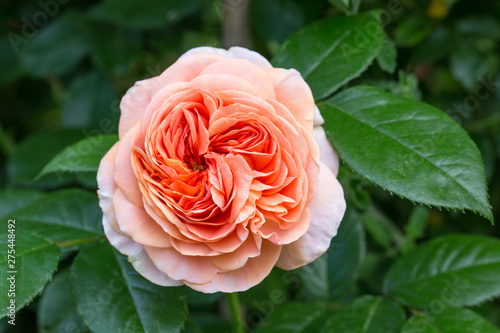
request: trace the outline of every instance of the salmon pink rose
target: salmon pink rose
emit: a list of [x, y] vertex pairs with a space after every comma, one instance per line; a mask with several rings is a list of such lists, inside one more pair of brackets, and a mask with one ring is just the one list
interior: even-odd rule
[[204, 293], [244, 291], [266, 278], [274, 266], [289, 270], [311, 262], [326, 251], [337, 230], [345, 210], [343, 191], [337, 179], [338, 157], [327, 140], [310, 89], [297, 71], [275, 68], [262, 56], [252, 51], [237, 47], [226, 50], [207, 47], [191, 49], [159, 76], [136, 83], [122, 99], [118, 141], [101, 161], [98, 173], [99, 194], [105, 232], [111, 244], [128, 257], [137, 271], [152, 282], [164, 286], [186, 285]]

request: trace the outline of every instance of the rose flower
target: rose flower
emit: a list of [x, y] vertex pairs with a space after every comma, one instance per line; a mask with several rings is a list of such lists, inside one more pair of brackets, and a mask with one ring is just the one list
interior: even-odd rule
[[137, 82], [122, 99], [120, 106], [119, 140], [102, 159], [97, 176], [105, 233], [111, 244], [127, 257], [137, 271], [155, 284], [166, 286], [186, 285], [204, 293], [243, 291], [261, 282], [275, 265], [286, 270], [297, 268], [314, 260], [326, 251], [337, 230], [345, 210], [343, 191], [336, 177], [338, 170], [338, 157], [327, 140], [321, 124], [322, 119], [315, 105], [311, 90], [297, 71], [275, 68], [264, 58], [255, 52], [237, 47], [226, 50], [207, 47], [191, 49], [159, 76]]

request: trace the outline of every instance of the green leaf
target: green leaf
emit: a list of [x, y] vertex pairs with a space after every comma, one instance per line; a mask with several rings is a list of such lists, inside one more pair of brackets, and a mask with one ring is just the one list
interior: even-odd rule
[[[182, 331], [184, 333], [219, 332], [224, 333], [228, 333], [233, 331], [233, 325], [229, 322], [222, 319], [220, 315], [212, 313], [198, 312], [192, 314], [188, 319], [185, 326]], [[202, 328], [202, 331], [199, 329]]]
[[303, 333], [318, 332], [324, 324], [324, 322], [333, 314], [322, 305], [313, 303], [290, 303], [283, 306], [277, 307], [273, 313], [257, 328], [256, 333], [287, 333], [291, 332], [298, 333]]
[[330, 298], [333, 299], [340, 297], [350, 290], [357, 277], [366, 253], [365, 235], [359, 214], [354, 209], [348, 209], [341, 224], [338, 231], [338, 235], [333, 238], [328, 254], [328, 267], [330, 291]]
[[342, 12], [347, 15], [354, 15], [358, 13], [361, 0], [329, 0], [329, 2]]
[[350, 0], [329, 0], [329, 2], [342, 12], [347, 15], [350, 14], [349, 6], [350, 4]]
[[351, 0], [351, 11], [353, 14], [357, 14], [359, 12], [359, 8], [362, 0]]
[[471, 235], [453, 235], [435, 239], [424, 244], [405, 255], [394, 264], [389, 271], [384, 281], [384, 288], [385, 292], [399, 302], [410, 306], [423, 308], [433, 306], [434, 302], [457, 306], [475, 305], [500, 295], [500, 246], [500, 241], [493, 238]]
[[[42, 291], [45, 284], [49, 281], [56, 269], [60, 256], [60, 252], [58, 247], [43, 237], [33, 234], [27, 231], [21, 232], [17, 229], [17, 225], [19, 221], [16, 216], [16, 228], [13, 234], [15, 235], [15, 246], [7, 247], [12, 244], [8, 242], [8, 236], [12, 233], [0, 233], [0, 246], [5, 255], [1, 255], [0, 264], [0, 278], [2, 282], [0, 286], [0, 319], [10, 313], [8, 307], [11, 303], [11, 299], [15, 299], [15, 310], [16, 312], [30, 302]], [[15, 250], [14, 259], [11, 257], [8, 259], [7, 253], [13, 249]], [[6, 279], [15, 276], [14, 288]], [[10, 297], [11, 292], [15, 294]], [[9, 259], [16, 262], [9, 261]]]
[[7, 165], [7, 169], [10, 186], [49, 188], [66, 185], [74, 181], [73, 175], [48, 175], [36, 180], [35, 179], [47, 163], [58, 153], [68, 145], [73, 143], [83, 138], [85, 134], [81, 131], [73, 130], [62, 130], [36, 134], [23, 141], [13, 153]]
[[349, 293], [353, 285], [357, 278], [366, 253], [365, 236], [360, 216], [355, 210], [348, 208], [341, 224], [339, 228], [338, 233], [333, 239], [330, 247], [325, 254], [313, 262], [296, 270], [303, 281], [305, 290], [315, 299], [325, 300], [341, 298]]
[[87, 53], [87, 47], [83, 38], [77, 19], [68, 15], [57, 18], [39, 31], [24, 45], [20, 47], [20, 58], [25, 72], [37, 77], [42, 77], [51, 74], [63, 74], [75, 66]]
[[7, 157], [11, 155], [14, 149], [14, 138], [7, 132], [5, 130], [1, 124], [0, 125], [0, 154], [2, 154]]
[[102, 225], [102, 212], [98, 205], [97, 195], [94, 193], [78, 189], [69, 189], [49, 193], [31, 204], [12, 214], [18, 219], [18, 230], [21, 232], [33, 232], [64, 245], [69, 242], [100, 238], [103, 234]]
[[273, 1], [259, 0], [254, 0], [250, 2], [250, 18], [253, 29], [258, 36], [263, 39], [276, 41], [282, 43], [289, 35], [308, 23], [320, 16], [325, 2], [321, 0], [314, 0], [305, 2], [298, 0], [277, 0]]
[[72, 293], [79, 312], [85, 322], [93, 332], [138, 332], [180, 332], [187, 315], [187, 309], [185, 289], [180, 287], [163, 287], [154, 284], [144, 278], [131, 266], [126, 257], [120, 254], [115, 250], [106, 241], [98, 245], [82, 249], [72, 265], [70, 279]]
[[428, 205], [461, 210], [465, 209], [480, 213], [491, 221], [494, 219], [488, 202], [484, 170], [479, 151], [466, 132], [446, 114], [426, 104], [394, 95], [372, 87], [354, 87], [341, 92], [320, 106], [325, 122], [324, 126], [329, 138], [342, 158], [356, 171], [376, 184], [405, 198]]
[[335, 299], [340, 298], [350, 292], [352, 286], [357, 278], [362, 263], [366, 252], [365, 237], [360, 215], [354, 210], [348, 208], [336, 236], [332, 240], [330, 247], [326, 253], [315, 261], [303, 267], [298, 270], [300, 276], [305, 283], [304, 286], [307, 291], [316, 298], [321, 299]]
[[385, 248], [389, 248], [392, 243], [392, 233], [390, 227], [382, 220], [378, 218], [368, 214], [364, 214], [362, 217], [363, 223], [365, 229], [372, 237], [376, 243]]
[[92, 190], [97, 191], [98, 186], [97, 184], [96, 173], [94, 172], [81, 172], [83, 173], [78, 173], [74, 174], [76, 181], [83, 187], [89, 190]]
[[423, 235], [428, 222], [429, 214], [429, 209], [425, 208], [426, 207], [416, 206], [412, 211], [410, 215], [408, 223], [405, 227], [405, 233], [408, 238], [415, 240], [419, 238]]
[[302, 285], [306, 293], [303, 297], [303, 299], [308, 301], [313, 300], [329, 300], [329, 286], [330, 288], [328, 270], [328, 254], [324, 254], [312, 262], [296, 270], [302, 282], [306, 282], [302, 284]]
[[500, 318], [498, 315], [500, 312], [500, 305], [496, 302], [486, 302], [488, 303], [484, 303], [479, 306], [473, 308], [472, 310], [479, 315], [486, 319], [493, 324], [498, 327], [500, 327]]
[[424, 235], [425, 230], [428, 223], [429, 215], [429, 209], [421, 206], [418, 206], [413, 209], [411, 213], [407, 224], [404, 229], [405, 231], [405, 238], [403, 244], [401, 244], [400, 248], [403, 254], [408, 252], [416, 247], [415, 242], [416, 240]]
[[187, 288], [187, 291], [188, 303], [193, 306], [201, 306], [205, 305], [212, 304], [218, 301], [224, 294], [220, 292], [215, 293], [211, 294], [207, 294], [200, 292], [194, 290], [190, 288]]
[[427, 38], [432, 31], [432, 22], [430, 22], [428, 18], [421, 16], [411, 16], [404, 19], [402, 23], [394, 30], [394, 40], [397, 46], [402, 47], [411, 47], [415, 46], [420, 43], [426, 38]]
[[455, 79], [466, 89], [472, 93], [479, 83], [478, 78], [482, 77], [489, 72], [490, 69], [487, 62], [485, 61], [485, 57], [482, 55], [470, 45], [464, 44], [459, 47], [455, 47], [454, 51], [451, 55], [450, 60], [450, 69]]
[[434, 30], [424, 42], [417, 46], [413, 53], [414, 63], [433, 63], [440, 60], [445, 57], [455, 50], [458, 42], [457, 39], [452, 30], [445, 26], [439, 26]]
[[380, 332], [387, 333], [399, 333], [405, 321], [405, 314], [403, 308], [397, 304], [381, 297], [369, 296], [364, 296], [354, 300], [344, 307], [338, 312], [328, 321], [320, 332], [325, 333], [334, 332], [365, 333], [376, 333]]
[[389, 251], [385, 253], [387, 254], [391, 253], [394, 249], [393, 245], [400, 247], [405, 241], [404, 235], [400, 229], [390, 218], [385, 215], [385, 213], [374, 205], [372, 205], [367, 209], [365, 210], [362, 216], [363, 224], [366, 230], [379, 245], [386, 247]]
[[[109, 75], [114, 76], [130, 76], [130, 65], [141, 56], [141, 48], [142, 42], [140, 33], [135, 31], [131, 31], [125, 27], [119, 27], [108, 22], [103, 22], [95, 19], [87, 21], [84, 27], [84, 34], [89, 45], [92, 59], [96, 66], [100, 68]], [[148, 43], [151, 36], [148, 34]]]
[[397, 51], [394, 42], [389, 39], [385, 39], [384, 43], [378, 54], [376, 58], [378, 64], [381, 69], [387, 72], [392, 74], [395, 70], [397, 65]]
[[39, 176], [43, 176], [52, 173], [77, 172], [97, 172], [101, 159], [118, 140], [118, 136], [114, 134], [109, 135], [102, 135], [89, 137], [67, 147], [57, 155], [44, 167]]
[[62, 109], [62, 116], [65, 127], [98, 128], [105, 134], [109, 134], [117, 131], [118, 127], [119, 109], [119, 101], [113, 87], [106, 77], [97, 71], [92, 71], [74, 79], [68, 89]]
[[348, 17], [337, 17], [313, 23], [293, 34], [284, 44], [274, 57], [272, 62], [275, 67], [294, 68], [299, 71], [311, 88], [316, 100], [324, 98], [330, 95], [350, 80], [360, 75], [372, 62], [383, 45], [385, 36], [379, 21], [379, 14], [374, 11], [356, 16]]
[[417, 100], [421, 100], [421, 93], [419, 89], [419, 83], [418, 79], [415, 74], [410, 73], [408, 74], [402, 70], [398, 70], [398, 81], [390, 80], [367, 80], [364, 82], [368, 85], [376, 87], [400, 96]]
[[443, 0], [446, 4], [448, 7], [449, 10], [458, 0]]
[[43, 333], [56, 332], [79, 332], [81, 333], [88, 332], [88, 328], [84, 324], [78, 314], [70, 293], [69, 278], [69, 268], [56, 274], [54, 278], [43, 291], [38, 308], [37, 315], [37, 321], [39, 332]]
[[120, 0], [104, 0], [91, 9], [90, 14], [92, 17], [109, 21], [129, 29], [146, 29], [157, 28], [172, 23], [176, 22], [198, 10], [202, 4], [201, 0], [186, 1], [182, 0], [177, 0], [163, 1], [159, 2], [155, 0], [129, 0], [125, 2]]
[[26, 206], [34, 202], [43, 196], [42, 192], [30, 190], [4, 190], [0, 192], [0, 217], [5, 219], [10, 217], [15, 218], [13, 213], [20, 210]]
[[496, 21], [494, 17], [490, 16], [471, 16], [458, 20], [456, 24], [456, 30], [462, 34], [468, 37], [477, 38], [490, 38], [496, 40], [500, 40], [500, 24]]
[[471, 310], [458, 308], [446, 307], [434, 312], [424, 312], [413, 317], [408, 320], [403, 327], [401, 333], [475, 333], [479, 332], [484, 333], [500, 333], [500, 329], [499, 329], [482, 317]]
[[[266, 277], [262, 282], [246, 291], [239, 293], [239, 299], [242, 306], [248, 309], [246, 321], [249, 326], [253, 327], [258, 326], [262, 319], [271, 314], [278, 305], [284, 304], [287, 300], [291, 299], [290, 290], [297, 290], [301, 284], [297, 271], [283, 271], [275, 267]], [[191, 300], [188, 304], [192, 305]]]

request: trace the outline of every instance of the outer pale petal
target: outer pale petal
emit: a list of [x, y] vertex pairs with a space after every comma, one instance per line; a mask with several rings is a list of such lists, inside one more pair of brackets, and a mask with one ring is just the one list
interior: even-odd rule
[[315, 105], [314, 118], [314, 126], [318, 126], [323, 125], [324, 121], [324, 120], [320, 112], [319, 108]]
[[219, 273], [210, 281], [204, 284], [186, 283], [190, 288], [206, 293], [213, 293], [221, 291], [226, 293], [242, 291], [245, 291], [261, 282], [271, 271], [280, 255], [281, 247], [268, 241], [263, 241], [260, 255], [253, 258], [249, 258], [245, 266], [239, 269], [225, 273]]
[[99, 188], [97, 192], [99, 197], [99, 203], [103, 212], [103, 214], [113, 218], [114, 220], [113, 197], [117, 187], [114, 181], [114, 163], [117, 151], [120, 143], [118, 142], [113, 145], [113, 146], [106, 154], [102, 159], [100, 163], [97, 175], [97, 180]]
[[235, 76], [244, 80], [254, 86], [263, 98], [275, 98], [273, 83], [269, 78], [265, 71], [259, 67], [245, 59], [227, 59], [213, 63], [205, 68], [199, 75], [212, 74], [220, 75], [225, 74]]
[[338, 174], [339, 166], [339, 157], [337, 153], [333, 148], [326, 136], [325, 129], [321, 126], [315, 126], [313, 131], [313, 135], [317, 142], [319, 146], [320, 154], [320, 161], [326, 164], [334, 174], [335, 176]]
[[147, 279], [156, 284], [164, 286], [179, 286], [183, 284], [181, 281], [177, 281], [170, 278], [162, 272], [159, 271], [147, 254], [143, 246], [137, 243], [130, 238], [123, 235], [117, 232], [110, 226], [111, 222], [108, 222], [106, 216], [103, 219], [103, 225], [105, 233], [111, 245], [112, 245], [123, 254], [128, 256], [128, 259], [136, 270]]
[[178, 280], [182, 280], [186, 282], [197, 283], [207, 283], [215, 277], [217, 273], [217, 267], [211, 262], [209, 258], [202, 256], [184, 256], [172, 248], [161, 248], [145, 246], [147, 253], [158, 269], [166, 274], [173, 279]]
[[159, 76], [161, 81], [161, 88], [173, 83], [180, 82], [188, 82], [199, 75], [202, 70], [212, 63], [223, 59], [225, 57], [211, 53], [201, 53], [199, 54], [192, 54], [188, 56], [181, 56], [174, 64], [169, 67]]
[[194, 88], [211, 90], [214, 91], [229, 91], [236, 90], [245, 92], [250, 94], [254, 96], [259, 96], [259, 92], [254, 86], [243, 79], [231, 75], [223, 74], [209, 74], [205, 75], [199, 76], [189, 82], [190, 87]]
[[142, 207], [142, 194], [139, 187], [139, 183], [134, 171], [131, 159], [131, 150], [136, 139], [136, 133], [134, 132], [140, 131], [140, 122], [133, 129], [129, 130], [123, 138], [121, 138], [119, 147], [114, 162], [116, 166], [119, 166], [114, 172], [113, 176], [118, 188], [120, 188], [129, 201], [138, 207]]
[[227, 58], [230, 57], [229, 54], [228, 50], [207, 46], [203, 46], [199, 47], [193, 48], [184, 53], [180, 58], [184, 58], [187, 56], [195, 54], [204, 53], [210, 53], [219, 55]]
[[277, 266], [283, 269], [290, 270], [304, 265], [313, 261], [326, 252], [330, 245], [331, 240], [336, 234], [346, 208], [342, 187], [334, 175], [324, 163], [320, 162], [320, 171], [318, 187], [309, 207], [311, 215], [311, 223], [307, 232], [300, 238], [297, 241], [283, 247]]
[[145, 211], [143, 207], [139, 208], [128, 201], [128, 200], [119, 188], [115, 193], [113, 200], [115, 211], [115, 217], [121, 232], [129, 236], [135, 241], [143, 245], [162, 247], [172, 247], [170, 237]]
[[167, 69], [160, 75], [152, 78], [136, 82], [134, 86], [127, 91], [120, 104], [121, 113], [119, 127], [119, 135], [120, 139], [124, 136], [126, 132], [136, 125], [142, 117], [152, 98], [157, 92], [169, 85], [176, 83], [177, 90], [183, 86], [180, 83], [189, 81], [198, 76], [203, 69], [212, 63], [224, 58], [211, 54], [195, 55], [188, 57], [182, 57]]
[[269, 76], [273, 81], [276, 96], [276, 100], [286, 106], [300, 124], [310, 132], [312, 133], [315, 109], [314, 99], [311, 90], [298, 71], [294, 69], [271, 69], [266, 70]]
[[211, 53], [220, 55], [229, 58], [246, 59], [263, 68], [272, 68], [272, 66], [267, 59], [258, 53], [241, 47], [232, 47], [228, 50], [217, 48], [205, 46], [206, 47], [200, 47], [194, 48], [186, 52], [181, 58], [187, 55], [201, 53]]
[[130, 88], [121, 100], [120, 107], [121, 112], [119, 124], [119, 136], [121, 140], [125, 134], [138, 123], [151, 100], [153, 92], [157, 88], [161, 81], [160, 77], [155, 77], [137, 82]]

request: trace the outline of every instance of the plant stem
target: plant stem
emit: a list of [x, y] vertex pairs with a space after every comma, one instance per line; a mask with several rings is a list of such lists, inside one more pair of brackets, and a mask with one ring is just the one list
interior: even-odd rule
[[54, 243], [60, 247], [65, 247], [77, 245], [92, 242], [97, 241], [103, 239], [103, 235], [98, 237], [89, 238], [74, 240], [58, 242], [56, 242]]
[[246, 332], [244, 322], [242, 317], [240, 305], [239, 300], [238, 293], [228, 293], [227, 295], [226, 293], [226, 298], [229, 305], [230, 310], [232, 319], [232, 322], [236, 333], [244, 333]]
[[236, 46], [251, 47], [251, 43], [249, 19], [248, 11], [249, 11], [250, 0], [237, 0], [235, 1], [224, 1], [223, 16], [222, 24], [223, 40], [224, 47], [228, 48], [232, 46]]

